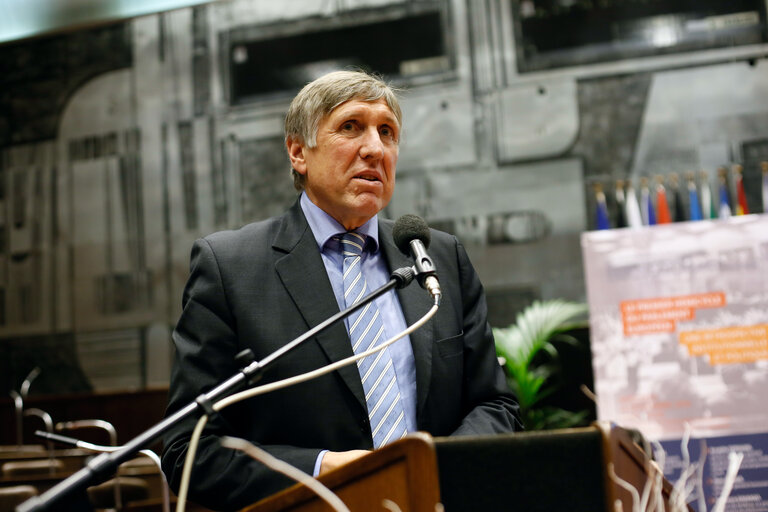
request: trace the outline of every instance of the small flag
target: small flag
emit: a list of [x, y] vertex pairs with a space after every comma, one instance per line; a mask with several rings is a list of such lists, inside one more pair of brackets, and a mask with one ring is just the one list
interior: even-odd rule
[[729, 193], [727, 186], [727, 172], [724, 168], [720, 168], [718, 172], [719, 176], [719, 181], [718, 190], [719, 200], [718, 217], [721, 219], [725, 219], [732, 216], [732, 211], [730, 206]]
[[761, 162], [762, 176], [762, 194], [763, 212], [768, 214], [768, 161]]
[[709, 177], [707, 171], [701, 171], [700, 175], [701, 183], [700, 190], [701, 188], [701, 195], [702, 217], [705, 219], [712, 219], [717, 218], [717, 211], [712, 196], [711, 188], [709, 182]]
[[628, 227], [626, 215], [625, 213], [626, 209], [626, 203], [624, 187], [624, 180], [617, 180], [615, 186], [616, 218], [616, 228]]
[[634, 228], [638, 228], [643, 226], [642, 217], [636, 194], [631, 182], [629, 181], [626, 196], [626, 217], [628, 226]]
[[673, 207], [672, 210], [672, 220], [675, 222], [681, 222], [689, 219], [685, 208], [682, 195], [679, 184], [677, 173], [671, 173], [669, 177], [670, 186], [670, 190], [672, 194]]
[[657, 224], [656, 223], [655, 213], [648, 184], [647, 178], [641, 178], [641, 198], [640, 205], [643, 224], [648, 226]]
[[656, 195], [657, 219], [658, 224], [666, 224], [671, 222], [671, 218], [667, 198], [666, 190], [663, 184], [663, 176], [657, 176]]
[[737, 198], [736, 215], [745, 215], [749, 214], [749, 209], [743, 183], [742, 165], [737, 164], [733, 166], [734, 179], [736, 184]]
[[603, 192], [601, 183], [595, 183], [594, 187], [596, 196], [596, 226], [598, 230], [611, 229], [609, 218], [605, 194]]
[[689, 199], [689, 204], [690, 220], [695, 221], [702, 220], [702, 214], [693, 173], [689, 173], [687, 177], [687, 184]]

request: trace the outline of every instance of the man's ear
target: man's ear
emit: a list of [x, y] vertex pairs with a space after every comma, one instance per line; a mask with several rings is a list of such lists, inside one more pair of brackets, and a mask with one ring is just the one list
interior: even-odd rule
[[305, 145], [297, 139], [289, 136], [286, 140], [286, 146], [289, 158], [293, 169], [300, 174], [305, 175], [307, 170], [305, 155]]

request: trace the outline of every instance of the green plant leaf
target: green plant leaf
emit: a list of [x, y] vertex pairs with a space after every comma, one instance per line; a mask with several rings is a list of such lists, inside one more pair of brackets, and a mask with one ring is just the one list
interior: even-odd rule
[[[551, 407], [535, 408], [536, 404], [556, 390], [553, 386], [546, 386], [548, 381], [558, 370], [557, 365], [549, 363], [534, 364], [534, 359], [538, 353], [545, 352], [553, 362], [558, 356], [556, 347], [549, 341], [564, 330], [572, 327], [574, 318], [585, 315], [587, 308], [585, 304], [559, 300], [543, 301], [536, 301], [517, 315], [515, 323], [505, 328], [493, 328], [497, 355], [505, 360], [505, 368], [510, 386], [517, 394], [524, 424], [528, 429], [559, 428], [563, 425], [572, 426], [585, 418], [587, 412], [575, 413]], [[562, 335], [557, 338], [575, 345], [576, 341], [572, 336]]]

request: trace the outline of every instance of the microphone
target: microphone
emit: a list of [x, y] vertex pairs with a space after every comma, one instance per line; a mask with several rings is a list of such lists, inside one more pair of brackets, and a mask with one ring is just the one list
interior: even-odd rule
[[436, 266], [425, 250], [429, 247], [431, 237], [428, 225], [421, 217], [411, 214], [407, 214], [400, 217], [395, 223], [393, 230], [393, 238], [396, 245], [401, 252], [412, 255], [415, 262], [414, 271], [421, 286], [429, 291], [436, 303], [440, 303], [441, 293], [440, 286], [436, 274]]

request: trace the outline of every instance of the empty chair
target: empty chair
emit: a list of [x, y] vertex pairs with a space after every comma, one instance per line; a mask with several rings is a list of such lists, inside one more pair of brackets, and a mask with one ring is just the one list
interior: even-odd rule
[[60, 422], [55, 425], [55, 430], [59, 431], [87, 429], [96, 429], [106, 432], [109, 438], [109, 446], [117, 446], [117, 433], [115, 427], [110, 422], [99, 419], [82, 419], [73, 421]]
[[[133, 459], [123, 463], [118, 468], [116, 477], [99, 485], [90, 487], [88, 491], [89, 498], [94, 506], [98, 508], [114, 508], [120, 510], [128, 501], [146, 500], [152, 495], [152, 489], [149, 483], [141, 478], [126, 476], [121, 476], [121, 471], [141, 470], [147, 467], [154, 467], [160, 478], [163, 507], [164, 512], [170, 512], [170, 501], [168, 485], [161, 468], [160, 458], [153, 451], [146, 449], [139, 452], [147, 458]], [[74, 422], [60, 423], [56, 425], [56, 430], [62, 430], [92, 427], [104, 429], [110, 433], [110, 441], [114, 446], [103, 446], [76, 439], [70, 438], [71, 443], [79, 448], [97, 452], [116, 452], [122, 448], [115, 445], [117, 438], [114, 427], [108, 422], [101, 420], [81, 420]]]
[[27, 376], [21, 384], [20, 393], [13, 390], [10, 391], [10, 395], [14, 401], [15, 417], [17, 446], [20, 450], [23, 445], [23, 417], [24, 401], [27, 398], [32, 381], [39, 375], [41, 371], [39, 367], [35, 367]]
[[[90, 502], [96, 508], [115, 508], [120, 509], [123, 505], [133, 501], [147, 500], [150, 494], [149, 485], [144, 479], [139, 478], [118, 476], [103, 483], [98, 485], [89, 487], [87, 491]], [[118, 488], [119, 495], [115, 495]]]
[[154, 460], [147, 456], [141, 456], [127, 461], [121, 464], [120, 465], [120, 471], [129, 471], [132, 469], [154, 469], [161, 472], [161, 468], [158, 468]]
[[38, 493], [37, 489], [33, 486], [29, 485], [17, 485], [19, 486], [4, 487], [0, 487], [0, 512], [13, 512], [17, 506], [32, 497], [37, 495]]
[[45, 447], [40, 444], [31, 444], [19, 445], [13, 444], [15, 445], [0, 445], [0, 458], [5, 459], [11, 459], [20, 457], [33, 455], [32, 456], [40, 455], [45, 453]]
[[[1, 464], [0, 469], [4, 477], [32, 477], [58, 474], [65, 471], [64, 462], [54, 457], [53, 443], [47, 442], [47, 451], [37, 450], [30, 448], [23, 448], [29, 445], [21, 445], [15, 454], [20, 457], [14, 460], [9, 460]], [[46, 412], [36, 408], [30, 408], [23, 411], [22, 417], [26, 417], [31, 416], [40, 418], [44, 422], [46, 429], [50, 434], [53, 430], [53, 423], [50, 415]], [[28, 389], [28, 384], [22, 390], [25, 396]], [[47, 458], [38, 458], [37, 455], [43, 456], [47, 455]]]
[[[14, 403], [16, 438], [16, 445], [4, 445], [0, 446], [0, 457], [4, 459], [12, 459], [20, 455], [34, 454], [43, 451], [43, 446], [36, 444], [29, 444], [25, 445], [23, 442], [23, 419], [25, 415], [24, 406], [24, 401], [27, 398], [32, 381], [40, 374], [40, 368], [35, 367], [27, 376], [21, 384], [20, 393], [12, 389], [9, 393]], [[48, 428], [48, 423], [45, 428]]]
[[16, 460], [2, 463], [0, 471], [4, 477], [39, 476], [60, 473], [64, 471], [64, 465], [62, 461], [58, 459], [53, 459], [48, 458], [44, 459]]
[[[36, 476], [40, 475], [61, 473], [65, 470], [63, 462], [54, 457], [54, 451], [52, 441], [47, 443], [47, 459], [29, 458], [13, 460], [2, 463], [2, 472], [4, 476]], [[30, 408], [23, 411], [23, 416], [31, 416], [40, 418], [44, 423], [48, 432], [52, 434], [53, 428], [53, 423], [50, 415], [46, 412], [36, 408]], [[46, 453], [40, 451], [41, 455]]]
[[120, 465], [118, 469], [118, 476], [97, 486], [89, 487], [88, 493], [91, 504], [96, 508], [113, 508], [120, 510], [133, 501], [147, 500], [153, 497], [155, 487], [143, 478], [136, 476], [126, 476], [120, 474], [123, 472], [137, 470], [141, 471], [143, 476], [150, 476], [145, 473], [147, 469], [153, 469], [155, 474], [160, 478], [162, 501], [162, 511], [170, 512], [170, 502], [169, 491], [166, 479], [160, 468], [160, 461], [158, 456], [150, 450], [141, 450], [141, 454], [145, 456], [129, 460]]
[[[101, 430], [107, 433], [109, 438], [110, 447], [114, 447], [117, 443], [117, 433], [113, 424], [105, 420], [97, 419], [82, 419], [80, 420], [61, 422], [57, 423], [55, 427], [57, 431], [87, 429], [96, 429]], [[111, 500], [112, 506], [108, 508], [122, 509], [122, 505], [120, 485], [120, 481], [116, 479], [112, 479], [110, 485], [105, 485], [108, 483], [100, 484], [110, 491], [113, 495]], [[99, 498], [102, 492], [100, 487], [96, 492]], [[108, 450], [95, 450], [98, 451], [110, 451]], [[95, 447], [99, 445], [91, 445]]]
[[[40, 418], [43, 422], [45, 426], [46, 430], [49, 434], [53, 433], [54, 427], [52, 418], [49, 413], [45, 411], [38, 408], [28, 408], [23, 411], [23, 417], [36, 417]], [[46, 441], [46, 445], [49, 455], [49, 456], [53, 457], [54, 449], [53, 441]]]

